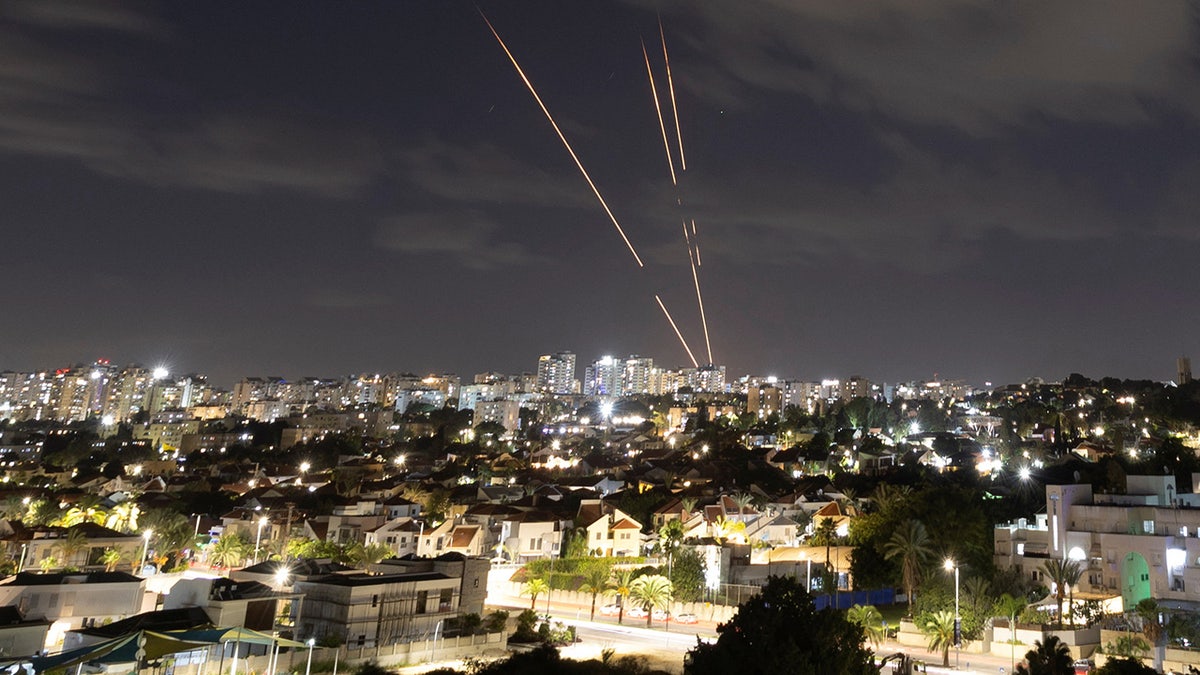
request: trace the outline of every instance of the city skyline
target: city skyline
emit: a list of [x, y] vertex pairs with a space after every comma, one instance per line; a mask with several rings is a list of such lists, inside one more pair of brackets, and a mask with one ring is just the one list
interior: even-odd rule
[[[866, 375], [884, 382], [940, 374], [977, 383], [1087, 375], [1169, 380], [1174, 358], [1194, 352], [1193, 283], [1184, 272], [1200, 252], [1191, 221], [1200, 182], [1196, 19], [1185, 2], [1091, 7], [1086, 14], [1042, 6], [957, 8], [935, 3], [759, 3], [748, 9], [635, 0], [566, 7], [552, 2], [482, 3], [479, 7], [524, 69], [647, 266], [639, 268], [472, 2], [295, 6], [284, 19], [267, 3], [223, 6], [46, 1], [7, 4], [0, 43], [0, 169], [7, 279], [0, 369], [53, 368], [99, 356], [204, 373], [221, 383], [251, 374], [353, 373], [399, 364], [416, 372], [530, 371], [538, 353], [566, 348], [582, 356], [649, 354], [666, 364], [691, 363], [654, 299], [659, 294], [697, 357], [706, 350], [675, 199], [697, 220], [712, 358], [732, 373]], [[660, 47], [659, 15], [670, 54], [680, 125], [675, 139]], [[663, 133], [688, 150], [674, 188], [663, 152]], [[643, 59], [651, 60], [667, 124], [659, 128]]]

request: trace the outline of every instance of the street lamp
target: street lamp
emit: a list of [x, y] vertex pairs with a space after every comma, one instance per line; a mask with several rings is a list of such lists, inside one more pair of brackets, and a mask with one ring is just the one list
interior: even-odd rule
[[955, 668], [958, 669], [961, 647], [961, 623], [959, 597], [959, 567], [953, 559], [947, 558], [944, 562], [944, 568], [948, 571], [953, 570], [955, 579], [955, 606], [954, 629], [954, 642], [956, 650], [955, 661]]
[[254, 553], [254, 563], [257, 564], [263, 526], [267, 525], [268, 519], [265, 515], [259, 519], [258, 523], [255, 546]]
[[141, 561], [139, 565], [139, 572], [144, 569], [148, 554], [148, 545], [153, 533], [151, 529], [145, 530], [143, 535], [144, 539], [144, 543], [143, 552], [141, 557]]
[[315, 638], [309, 638], [306, 642], [308, 649], [307, 661], [306, 666], [305, 675], [311, 675], [311, 668], [313, 649], [315, 645]]

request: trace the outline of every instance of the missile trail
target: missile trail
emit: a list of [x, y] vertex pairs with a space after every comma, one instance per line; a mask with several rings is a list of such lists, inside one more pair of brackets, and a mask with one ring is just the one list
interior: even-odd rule
[[590, 187], [633, 256], [639, 267], [644, 267], [643, 262], [632, 244], [568, 141], [525, 73], [494, 27], [480, 9], [480, 14], [497, 41], [506, 54], [524, 83], [547, 118], [586, 181]]
[[684, 348], [693, 364], [694, 368], [699, 366], [693, 354], [676, 325], [667, 309], [659, 296], [656, 293], [655, 298]]
[[688, 242], [688, 246], [689, 260], [695, 288], [696, 294], [705, 340], [708, 363], [714, 363], [711, 349], [711, 345], [702, 295], [698, 277], [696, 259], [692, 254], [692, 250], [688, 233], [687, 223], [683, 222], [683, 227], [685, 238], [685, 242]]
[[[700, 255], [700, 252], [696, 227], [694, 218], [691, 221], [691, 230], [692, 236], [697, 239], [692, 245], [695, 250], [696, 264], [698, 267], [702, 266]], [[685, 235], [686, 233], [686, 226], [685, 228]]]
[[683, 146], [675, 93], [665, 38], [665, 34], [660, 16], [658, 20], [662, 45], [668, 85], [676, 130], [676, 136], [679, 148], [681, 163], [681, 171], [687, 170]]
[[661, 131], [673, 185], [678, 185], [674, 168], [673, 161], [664, 122], [651, 67], [644, 41], [642, 41], [642, 48], [653, 99]]

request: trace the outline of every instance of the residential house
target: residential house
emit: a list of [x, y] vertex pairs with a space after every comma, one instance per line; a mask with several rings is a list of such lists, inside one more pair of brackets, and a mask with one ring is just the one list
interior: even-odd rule
[[[1145, 598], [1174, 603], [1200, 603], [1200, 493], [1178, 493], [1174, 475], [1128, 476], [1125, 494], [1094, 494], [1089, 484], [1047, 485], [1045, 513], [996, 526], [994, 532], [995, 562], [998, 567], [1015, 567], [1032, 579], [1048, 583], [1043, 565], [1050, 559], [1064, 559], [1077, 562], [1083, 570], [1077, 590], [1096, 598], [1120, 599], [1126, 611]], [[1200, 484], [1200, 474], [1193, 474], [1193, 485]]]
[[116, 620], [138, 613], [141, 609], [145, 590], [145, 580], [125, 572], [51, 573], [38, 574], [22, 572], [0, 581], [0, 606], [16, 606], [26, 618], [52, 622], [46, 640], [47, 647], [60, 644], [66, 631], [92, 623]]

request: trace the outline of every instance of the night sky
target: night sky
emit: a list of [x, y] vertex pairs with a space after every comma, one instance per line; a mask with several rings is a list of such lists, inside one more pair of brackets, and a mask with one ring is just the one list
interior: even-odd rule
[[[730, 371], [814, 379], [859, 374], [875, 380], [957, 377], [977, 384], [1084, 374], [1172, 379], [1177, 355], [1198, 357], [1200, 154], [1200, 55], [1195, 6], [1180, 2], [948, 2], [486, 1], [480, 5], [541, 94], [644, 261], [640, 270], [473, 4], [459, 1], [102, 3], [91, 0], [5, 0], [0, 6], [0, 248], [3, 276], [0, 370], [54, 368], [99, 357], [204, 373], [223, 386], [244, 375], [331, 376], [362, 371], [529, 371], [540, 353], [572, 349], [583, 363], [605, 354], [643, 354], [666, 366], [691, 365], [653, 298], [659, 292], [702, 362], [704, 343], [679, 216], [696, 218], [713, 357]], [[639, 42], [645, 38], [674, 142], [656, 12], [666, 31], [688, 169], [673, 188]]]

